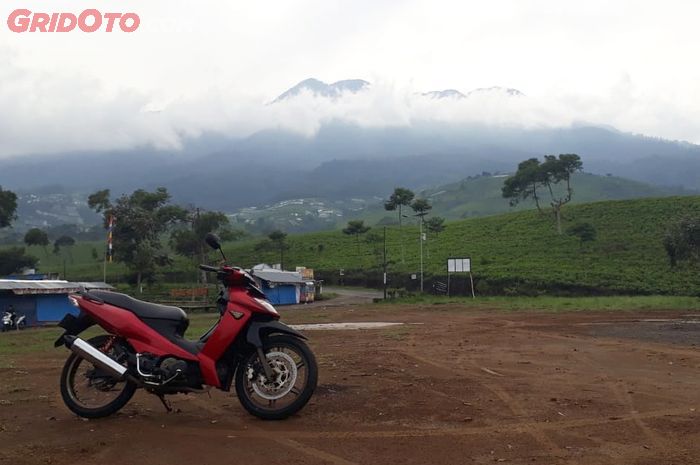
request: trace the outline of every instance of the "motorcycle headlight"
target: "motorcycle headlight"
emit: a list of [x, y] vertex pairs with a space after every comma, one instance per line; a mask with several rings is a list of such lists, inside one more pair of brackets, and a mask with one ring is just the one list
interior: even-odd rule
[[264, 299], [258, 298], [254, 298], [254, 300], [267, 310], [276, 315], [280, 315], [271, 303]]

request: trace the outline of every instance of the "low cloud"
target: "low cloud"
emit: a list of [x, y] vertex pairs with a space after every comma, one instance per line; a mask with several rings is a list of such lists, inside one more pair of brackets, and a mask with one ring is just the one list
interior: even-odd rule
[[[614, 126], [621, 130], [700, 143], [700, 110], [691, 103], [680, 103], [645, 94], [636, 89], [630, 76], [624, 76], [603, 96], [563, 94], [540, 96], [513, 96], [497, 91], [472, 93], [468, 98], [433, 99], [421, 95], [426, 89], [416, 89], [409, 85], [376, 79], [369, 88], [355, 94], [347, 93], [337, 99], [318, 97], [306, 92], [285, 101], [271, 104], [269, 96], [250, 96], [217, 86], [195, 93], [174, 97], [151, 95], [132, 89], [107, 89], [96, 79], [89, 79], [77, 74], [50, 73], [22, 68], [14, 63], [12, 55], [0, 55], [0, 156], [61, 152], [77, 150], [103, 151], [150, 145], [160, 149], [180, 149], [185, 138], [196, 137], [205, 132], [212, 132], [234, 137], [245, 137], [264, 129], [281, 129], [312, 137], [322, 125], [335, 121], [343, 121], [365, 127], [409, 126], [430, 123], [458, 125], [483, 125], [531, 128], [544, 127], [564, 127], [581, 122]], [[471, 89], [458, 89], [466, 93]]]

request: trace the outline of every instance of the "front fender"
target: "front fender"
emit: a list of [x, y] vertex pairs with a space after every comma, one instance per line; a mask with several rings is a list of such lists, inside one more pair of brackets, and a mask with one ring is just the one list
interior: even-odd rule
[[291, 328], [285, 324], [275, 320], [269, 321], [252, 321], [249, 326], [246, 335], [247, 342], [257, 348], [262, 348], [262, 338], [269, 334], [288, 334], [303, 339], [307, 339], [303, 334]]

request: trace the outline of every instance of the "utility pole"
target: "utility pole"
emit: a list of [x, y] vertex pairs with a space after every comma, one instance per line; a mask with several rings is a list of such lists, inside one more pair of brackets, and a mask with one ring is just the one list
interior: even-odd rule
[[385, 225], [383, 233], [383, 297], [385, 301], [387, 298], [387, 258], [386, 235], [387, 229]]
[[105, 244], [104, 256], [103, 265], [103, 282], [106, 283], [106, 276], [107, 262], [108, 246], [109, 245]]

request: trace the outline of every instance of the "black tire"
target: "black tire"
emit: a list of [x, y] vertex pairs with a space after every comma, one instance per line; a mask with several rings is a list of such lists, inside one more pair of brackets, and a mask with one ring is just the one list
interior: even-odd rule
[[250, 381], [248, 377], [248, 367], [258, 362], [257, 352], [251, 352], [239, 365], [235, 377], [235, 387], [239, 400], [244, 408], [251, 414], [264, 420], [279, 420], [284, 419], [294, 414], [304, 407], [310, 399], [317, 385], [318, 373], [318, 367], [313, 353], [303, 340], [289, 335], [273, 335], [263, 339], [263, 349], [266, 355], [274, 348], [286, 348], [295, 352], [303, 361], [303, 365], [296, 364], [297, 369], [306, 368], [303, 384], [292, 402], [285, 406], [278, 408], [267, 406], [263, 406], [253, 398], [253, 393], [246, 386]]
[[[136, 384], [129, 380], [123, 382], [124, 387], [118, 396], [110, 402], [102, 406], [94, 408], [89, 408], [82, 405], [75, 399], [72, 393], [73, 389], [69, 386], [70, 380], [74, 375], [79, 365], [78, 361], [89, 363], [81, 357], [72, 352], [64, 364], [60, 380], [60, 387], [61, 395], [65, 404], [72, 412], [81, 417], [86, 418], [99, 418], [108, 416], [114, 414], [127, 404], [134, 394], [137, 388]], [[97, 348], [104, 346], [110, 336], [106, 335], [100, 335], [86, 341]]]

